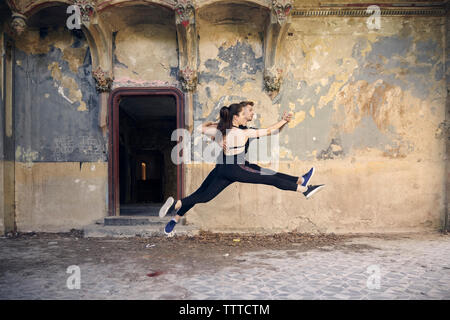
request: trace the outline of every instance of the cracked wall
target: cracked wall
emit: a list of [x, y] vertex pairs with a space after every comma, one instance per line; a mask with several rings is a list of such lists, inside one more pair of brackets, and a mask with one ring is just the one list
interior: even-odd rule
[[[0, 189], [0, 234], [8, 233], [15, 230], [15, 223], [14, 210], [15, 206], [14, 189], [14, 129], [13, 117], [14, 113], [12, 92], [13, 86], [12, 82], [13, 72], [13, 51], [10, 45], [8, 45], [9, 38], [2, 32], [0, 39], [0, 47], [1, 57], [0, 70], [1, 86], [0, 109], [0, 142], [1, 146], [0, 167], [0, 180], [1, 184]], [[0, 18], [5, 14], [0, 9]], [[3, 32], [3, 25], [0, 29]]]
[[106, 141], [98, 127], [98, 95], [95, 90], [95, 84], [91, 74], [91, 60], [87, 42], [82, 33], [73, 33], [64, 28], [58, 28], [43, 35], [39, 30], [29, 30], [16, 44], [15, 87], [21, 89], [16, 91], [15, 99], [16, 115], [15, 123], [18, 134], [16, 138], [16, 161], [24, 162], [37, 161], [106, 161]]
[[[107, 183], [107, 158], [106, 139], [98, 126], [98, 96], [91, 73], [91, 60], [89, 47], [82, 32], [72, 32], [61, 26], [50, 27], [30, 28], [15, 44], [14, 78], [15, 94], [14, 98], [15, 116], [15, 193], [17, 227], [19, 231], [65, 231], [88, 224], [106, 215]], [[84, 168], [96, 168], [92, 171]]]
[[174, 13], [167, 9], [155, 6], [147, 5], [118, 8], [113, 8], [103, 13], [101, 17], [112, 25], [113, 41], [114, 88], [136, 86], [140, 87], [147, 86], [177, 86], [178, 64], [176, 30], [174, 22]]
[[[444, 139], [436, 139], [436, 133], [444, 118], [446, 93], [444, 65], [445, 18], [418, 17], [414, 18], [383, 17], [381, 30], [368, 30], [365, 18], [313, 18], [293, 19], [282, 55], [285, 63], [284, 78], [280, 93], [271, 101], [262, 89], [262, 40], [257, 34], [264, 17], [254, 17], [250, 22], [225, 22], [199, 19], [200, 73], [195, 109], [195, 120], [215, 120], [221, 106], [242, 100], [256, 101], [257, 118], [252, 125], [264, 127], [272, 124], [285, 110], [294, 112], [293, 121], [280, 133], [280, 171], [299, 176], [313, 166], [317, 169], [313, 183], [326, 183], [326, 188], [312, 200], [305, 201], [302, 196], [265, 186], [233, 184], [209, 204], [199, 204], [187, 218], [207, 230], [276, 231], [340, 232], [401, 231], [436, 229], [442, 227], [445, 189], [445, 158]], [[190, 192], [196, 189], [212, 167], [199, 164], [189, 166]]]
[[[445, 18], [419, 17], [382, 17], [380, 30], [368, 30], [364, 17], [293, 18], [282, 53], [284, 78], [280, 93], [272, 100], [263, 89], [263, 36], [268, 12], [254, 6], [222, 3], [200, 9], [197, 16], [199, 43], [199, 84], [193, 96], [195, 121], [216, 120], [221, 106], [244, 100], [255, 101], [256, 118], [251, 125], [262, 128], [274, 123], [284, 111], [294, 111], [294, 118], [279, 135], [280, 147], [279, 171], [299, 176], [313, 166], [317, 169], [313, 183], [326, 183], [326, 189], [307, 202], [301, 195], [265, 186], [233, 184], [210, 203], [197, 205], [187, 216], [187, 220], [205, 230], [220, 231], [278, 232], [296, 230], [302, 232], [356, 232], [436, 230], [442, 223], [445, 177], [445, 139], [436, 134], [445, 117], [446, 85], [444, 63]], [[17, 219], [20, 230], [63, 228], [75, 227], [106, 215], [107, 188], [106, 141], [98, 127], [98, 97], [92, 77], [89, 50], [84, 36], [57, 28], [44, 31], [30, 29], [16, 45], [16, 88], [26, 88], [16, 95], [16, 120]], [[173, 12], [160, 7], [139, 6], [112, 8], [100, 14], [112, 24], [113, 38], [114, 88], [128, 86], [179, 86], [177, 41]], [[185, 166], [186, 195], [195, 190], [213, 167], [209, 164], [194, 163]], [[74, 198], [63, 206], [59, 200], [70, 195]], [[91, 164], [97, 169], [89, 172]]]

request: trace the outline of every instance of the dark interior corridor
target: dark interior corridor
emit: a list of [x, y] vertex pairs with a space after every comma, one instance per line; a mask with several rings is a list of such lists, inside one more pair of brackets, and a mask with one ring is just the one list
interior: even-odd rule
[[125, 97], [121, 100], [119, 110], [119, 174], [121, 215], [155, 215], [161, 203], [169, 196], [176, 196], [177, 188], [177, 166], [171, 162], [171, 151], [177, 142], [171, 140], [171, 134], [176, 128], [176, 102], [173, 96], [135, 96], [131, 97]]

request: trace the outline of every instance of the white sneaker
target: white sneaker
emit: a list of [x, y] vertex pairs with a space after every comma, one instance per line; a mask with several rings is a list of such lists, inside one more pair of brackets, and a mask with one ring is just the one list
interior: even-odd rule
[[159, 217], [164, 217], [169, 211], [175, 202], [173, 197], [169, 197], [161, 208], [160, 207], [159, 213]]

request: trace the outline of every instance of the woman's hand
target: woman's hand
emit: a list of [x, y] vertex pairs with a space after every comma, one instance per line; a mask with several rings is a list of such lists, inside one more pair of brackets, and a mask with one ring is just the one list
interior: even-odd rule
[[283, 114], [282, 119], [283, 120], [287, 122], [290, 122], [292, 118], [293, 114], [290, 110], [290, 112], [286, 112], [286, 110]]
[[225, 152], [226, 151], [228, 150], [225, 139], [222, 139], [221, 146], [222, 144], [222, 148]]

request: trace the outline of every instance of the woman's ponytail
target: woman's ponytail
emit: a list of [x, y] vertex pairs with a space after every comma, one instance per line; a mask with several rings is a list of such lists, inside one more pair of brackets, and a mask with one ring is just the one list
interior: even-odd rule
[[233, 118], [234, 116], [240, 114], [238, 113], [242, 110], [242, 106], [239, 104], [232, 104], [228, 107], [225, 106], [220, 109], [220, 119], [217, 128], [222, 134], [222, 137], [225, 137], [227, 130], [232, 128], [232, 124]]
[[231, 123], [232, 117], [230, 117], [230, 108], [226, 106], [223, 106], [220, 110], [220, 119], [217, 128], [222, 134], [223, 138], [225, 136], [226, 132], [227, 129], [231, 128]]
[[223, 118], [223, 121], [228, 122], [230, 113], [229, 107], [225, 106], [223, 106], [220, 111], [220, 117], [221, 121]]

